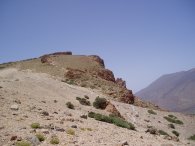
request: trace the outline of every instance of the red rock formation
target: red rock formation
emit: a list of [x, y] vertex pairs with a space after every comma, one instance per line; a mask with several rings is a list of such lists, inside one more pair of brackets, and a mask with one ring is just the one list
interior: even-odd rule
[[109, 81], [115, 82], [115, 80], [113, 72], [107, 69], [101, 69], [103, 70], [98, 70], [98, 71], [97, 75], [101, 78], [106, 80]]
[[124, 119], [121, 115], [120, 113], [114, 105], [110, 102], [108, 102], [108, 105], [107, 105], [105, 110], [113, 114], [113, 115]]
[[65, 77], [71, 79], [81, 78], [81, 77], [85, 72], [81, 70], [77, 69], [67, 68], [67, 71], [65, 73]]
[[133, 95], [131, 90], [125, 89], [123, 93], [120, 98], [121, 101], [125, 103], [133, 104], [134, 102], [134, 95]]
[[117, 84], [122, 87], [126, 88], [126, 81], [125, 81], [121, 78], [117, 78], [116, 80], [116, 84]]
[[105, 68], [105, 65], [103, 59], [102, 60], [99, 56], [95, 55], [91, 55], [88, 57], [92, 58], [92, 60], [96, 61], [98, 64], [104, 68]]

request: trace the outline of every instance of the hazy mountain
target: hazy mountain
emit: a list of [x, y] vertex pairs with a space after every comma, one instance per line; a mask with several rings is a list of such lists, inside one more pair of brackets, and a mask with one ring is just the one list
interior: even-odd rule
[[195, 68], [188, 71], [184, 71], [170, 74], [164, 75], [152, 83], [147, 87], [136, 93], [136, 95], [142, 98], [142, 99], [150, 101], [164, 108], [168, 109], [172, 111], [176, 111], [190, 113], [195, 113]]

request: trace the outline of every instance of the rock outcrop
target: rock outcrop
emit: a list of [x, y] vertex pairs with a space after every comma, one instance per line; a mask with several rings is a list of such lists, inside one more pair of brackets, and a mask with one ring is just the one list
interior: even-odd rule
[[125, 89], [124, 91], [123, 89], [123, 94], [121, 94], [120, 101], [124, 102], [125, 103], [133, 104], [134, 102], [134, 96], [132, 92], [132, 90]]
[[122, 87], [126, 88], [126, 81], [125, 81], [121, 78], [117, 78], [116, 80], [116, 84]]
[[120, 113], [115, 106], [116, 105], [114, 105], [110, 102], [108, 102], [108, 105], [107, 105], [105, 110], [109, 112], [115, 116], [119, 117], [123, 119], [124, 119]]
[[105, 65], [103, 59], [102, 60], [99, 56], [95, 55], [90, 55], [89, 57], [94, 61], [95, 61], [101, 66], [104, 68], [105, 68]]
[[49, 54], [47, 55], [72, 55], [72, 52], [71, 51], [67, 51], [65, 52], [57, 52]]
[[86, 72], [78, 69], [67, 68], [67, 69], [64, 75], [65, 75], [66, 78], [71, 79], [75, 79], [83, 77], [81, 76]]
[[102, 69], [97, 72], [98, 77], [99, 77], [105, 80], [115, 82], [115, 78], [113, 72], [107, 69]]
[[68, 51], [66, 52], [57, 52], [49, 54], [44, 55], [40, 57], [41, 59], [42, 64], [43, 63], [47, 63], [51, 64], [52, 63], [52, 59], [51, 56], [62, 55], [72, 55], [72, 52]]
[[52, 60], [49, 55], [45, 55], [40, 57], [41, 58], [41, 62], [44, 63], [49, 63], [49, 65], [52, 61]]

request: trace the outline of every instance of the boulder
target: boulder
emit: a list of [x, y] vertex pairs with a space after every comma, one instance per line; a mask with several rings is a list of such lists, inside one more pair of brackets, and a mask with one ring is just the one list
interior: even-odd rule
[[108, 105], [107, 105], [105, 110], [113, 114], [113, 115], [121, 118], [124, 119], [121, 115], [120, 113], [114, 105], [110, 102], [108, 102]]
[[10, 109], [13, 110], [18, 110], [19, 108], [18, 104], [13, 104], [15, 105], [11, 105]]
[[15, 135], [11, 137], [10, 141], [13, 141], [17, 139], [17, 136]]
[[41, 143], [37, 137], [35, 136], [31, 136], [33, 137], [29, 137], [25, 138], [30, 142], [31, 142], [32, 146], [36, 146], [40, 144]]
[[148, 128], [145, 132], [147, 133], [148, 132], [151, 134], [156, 135], [157, 133], [157, 129], [153, 127]]

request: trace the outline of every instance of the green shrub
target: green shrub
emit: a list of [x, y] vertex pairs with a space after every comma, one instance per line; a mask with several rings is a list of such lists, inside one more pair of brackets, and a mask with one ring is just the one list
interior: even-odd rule
[[87, 115], [81, 115], [80, 117], [84, 119], [87, 119]]
[[65, 132], [70, 135], [75, 135], [75, 131], [74, 130], [70, 128], [71, 129], [69, 129]]
[[74, 105], [70, 102], [67, 102], [66, 105], [69, 109], [74, 109]]
[[79, 97], [75, 98], [81, 103], [79, 104], [89, 106], [91, 105], [90, 101], [89, 101], [85, 98], [80, 98]]
[[168, 124], [168, 128], [169, 127], [173, 129], [175, 129], [175, 126], [171, 123], [172, 124]]
[[82, 99], [80, 97], [76, 97], [76, 101], [77, 99], [78, 101]]
[[180, 135], [179, 132], [178, 132], [174, 130], [171, 132], [178, 137]]
[[162, 135], [168, 135], [168, 133], [164, 132], [166, 131], [160, 130], [157, 132]]
[[110, 123], [112, 123], [112, 119], [110, 117], [103, 115], [102, 115], [98, 113], [96, 114], [95, 114], [94, 118], [99, 121]]
[[187, 139], [195, 141], [195, 134], [191, 136]]
[[51, 138], [50, 143], [51, 144], [59, 144], [59, 138], [56, 136], [55, 136]]
[[40, 142], [45, 140], [45, 138], [43, 134], [39, 133], [37, 134], [36, 135], [36, 136], [39, 140]]
[[88, 115], [88, 117], [93, 118], [95, 117], [95, 113], [93, 112], [89, 112]]
[[166, 117], [168, 116], [163, 117], [168, 121], [174, 123], [182, 125], [184, 123], [180, 120], [174, 118], [176, 117], [171, 118], [170, 116]]
[[148, 110], [148, 113], [151, 114], [157, 115], [157, 113], [152, 110]]
[[94, 85], [90, 85], [91, 90], [92, 89], [95, 89], [96, 87]]
[[16, 142], [16, 146], [31, 146], [30, 142], [22, 140], [23, 141], [18, 141]]
[[87, 99], [88, 99], [90, 98], [86, 95], [83, 96]]
[[98, 109], [105, 109], [107, 105], [108, 104], [106, 99], [104, 98], [100, 98], [99, 96], [97, 97], [96, 98], [94, 102], [93, 101], [93, 106]]
[[85, 128], [89, 131], [93, 131], [92, 128]]
[[135, 130], [135, 128], [133, 124], [126, 121], [118, 117], [114, 116], [108, 116], [97, 113], [91, 112], [90, 113], [89, 111], [88, 116], [97, 120], [100, 121], [108, 123], [111, 123], [115, 125], [120, 127], [129, 129], [134, 130]]
[[70, 79], [71, 80], [67, 79], [66, 80], [62, 80], [60, 81], [65, 82], [70, 85], [76, 84], [74, 82], [74, 80]]
[[173, 119], [177, 119], [177, 117], [173, 115], [169, 115], [167, 116]]
[[135, 130], [135, 128], [133, 124], [126, 121], [118, 117], [112, 117], [113, 124], [115, 124], [117, 126], [129, 129], [134, 130]]
[[38, 123], [32, 123], [31, 126], [31, 128], [36, 129], [40, 128], [40, 124]]

